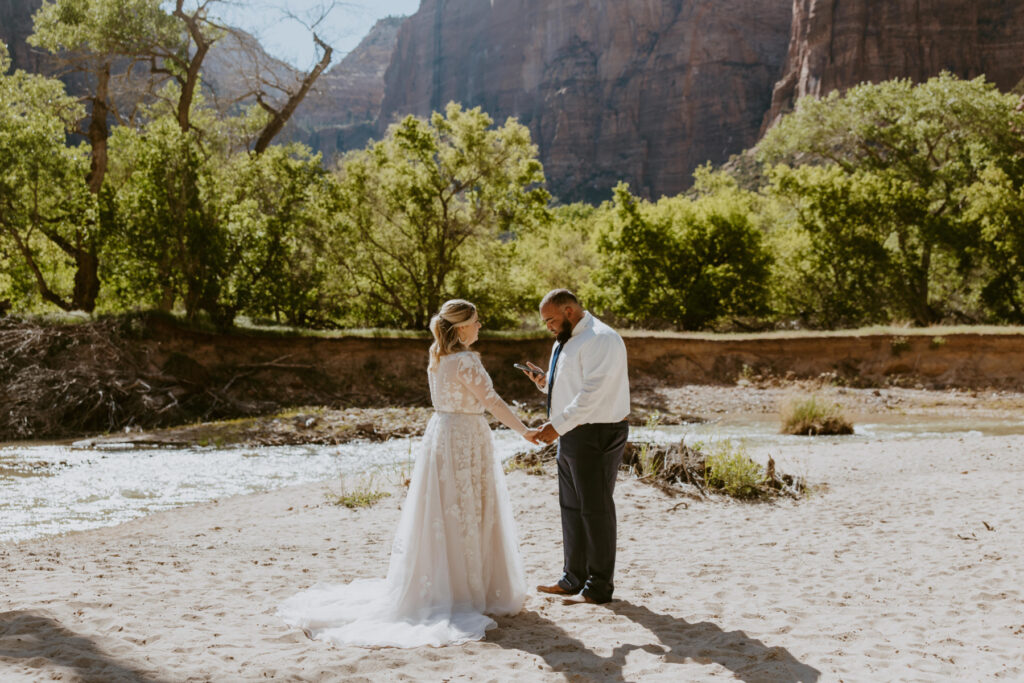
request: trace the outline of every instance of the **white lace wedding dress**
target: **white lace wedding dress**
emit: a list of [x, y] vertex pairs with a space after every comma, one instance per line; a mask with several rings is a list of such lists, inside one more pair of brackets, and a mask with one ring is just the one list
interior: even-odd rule
[[410, 647], [453, 644], [482, 639], [486, 630], [496, 625], [488, 615], [511, 615], [520, 612], [525, 598], [525, 579], [511, 507], [500, 462], [495, 458], [491, 431], [483, 413], [485, 407], [510, 428], [521, 434], [527, 429], [495, 391], [477, 353], [468, 351], [441, 357], [437, 368], [428, 374], [434, 413], [427, 425], [393, 543], [387, 579], [357, 580], [348, 584], [319, 584], [288, 599], [277, 612], [287, 623], [302, 628], [313, 637], [342, 645]]

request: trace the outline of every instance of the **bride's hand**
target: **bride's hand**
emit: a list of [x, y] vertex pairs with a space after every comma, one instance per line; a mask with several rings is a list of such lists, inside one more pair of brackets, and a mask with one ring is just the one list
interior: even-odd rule
[[523, 438], [535, 445], [538, 445], [539, 443], [537, 436], [539, 434], [539, 430], [534, 429], [530, 429], [523, 434]]

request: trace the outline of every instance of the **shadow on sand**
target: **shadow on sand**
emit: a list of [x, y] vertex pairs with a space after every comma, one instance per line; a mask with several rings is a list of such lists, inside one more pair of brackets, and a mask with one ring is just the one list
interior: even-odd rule
[[120, 663], [101, 651], [92, 640], [68, 630], [58, 622], [47, 616], [31, 611], [11, 611], [0, 613], [0, 664], [20, 665], [37, 670], [39, 679], [46, 677], [56, 668], [71, 670], [73, 679], [88, 682], [118, 682], [159, 683], [162, 679]]
[[[488, 634], [488, 640], [504, 648], [525, 651], [541, 657], [555, 671], [589, 680], [622, 681], [627, 656], [636, 649], [660, 656], [666, 664], [690, 661], [705, 665], [715, 663], [731, 671], [737, 679], [748, 682], [815, 683], [820, 677], [820, 672], [811, 666], [801, 663], [783, 647], [772, 647], [739, 631], [726, 632], [711, 622], [690, 623], [680, 618], [651, 611], [647, 607], [617, 600], [602, 606], [582, 605], [575, 609], [595, 609], [595, 619], [604, 617], [603, 610], [641, 626], [653, 634], [656, 640], [638, 643], [626, 642], [618, 646], [607, 656], [598, 655], [555, 623], [536, 612], [528, 611], [500, 621], [500, 630]], [[630, 640], [630, 634], [623, 629], [622, 640]], [[529, 632], [530, 638], [516, 637], [523, 632]]]

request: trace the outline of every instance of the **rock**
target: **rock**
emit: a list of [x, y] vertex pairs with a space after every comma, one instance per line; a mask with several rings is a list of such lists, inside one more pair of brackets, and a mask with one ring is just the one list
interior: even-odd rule
[[890, 0], [884, 3], [865, 0], [794, 0], [791, 38], [785, 73], [775, 88], [770, 109], [765, 118], [766, 127], [781, 114], [791, 110], [796, 100], [806, 95], [820, 96], [835, 90], [843, 90], [862, 82], [876, 82], [899, 77], [921, 82], [946, 69], [963, 78], [973, 78], [983, 74], [1001, 89], [1010, 90], [1024, 78], [1024, 4], [1017, 0], [933, 0], [924, 6], [917, 0]]
[[402, 25], [386, 82], [380, 128], [408, 113], [424, 116], [454, 100], [471, 107], [480, 106], [500, 123], [512, 115], [530, 128], [553, 193], [563, 200], [604, 199], [619, 179], [627, 181], [634, 192], [649, 197], [676, 194], [690, 185], [692, 170], [708, 161], [717, 163], [754, 144], [786, 56], [792, 12], [791, 0], [570, 0], [481, 2], [477, 0], [423, 0], [417, 13]]
[[27, 44], [26, 39], [33, 31], [33, 25], [32, 16], [42, 4], [42, 0], [0, 0], [0, 40], [6, 44], [10, 53], [14, 69], [22, 69], [27, 71], [36, 72], [42, 69], [43, 61], [41, 53]]

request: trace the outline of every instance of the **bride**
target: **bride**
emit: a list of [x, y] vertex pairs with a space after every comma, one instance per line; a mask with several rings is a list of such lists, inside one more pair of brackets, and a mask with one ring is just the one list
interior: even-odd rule
[[527, 428], [495, 391], [477, 353], [469, 351], [481, 327], [474, 304], [457, 298], [446, 302], [429, 324], [435, 340], [430, 349], [428, 378], [434, 413], [428, 422], [395, 536], [386, 579], [361, 579], [348, 584], [318, 584], [286, 600], [277, 612], [289, 624], [302, 628], [312, 637], [344, 645], [409, 647], [453, 644], [483, 639], [485, 630], [497, 625], [488, 615], [513, 615], [523, 607], [526, 587], [513, 516], [501, 466], [494, 456], [492, 434], [483, 413], [484, 407], [508, 427], [535, 443], [536, 432]]

